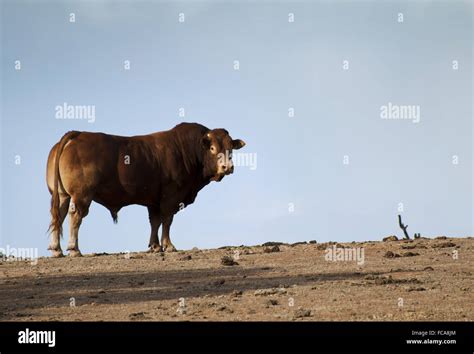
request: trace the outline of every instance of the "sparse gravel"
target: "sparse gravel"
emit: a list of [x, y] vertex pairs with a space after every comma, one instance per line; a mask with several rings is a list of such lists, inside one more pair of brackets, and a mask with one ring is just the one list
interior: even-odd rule
[[[110, 320], [131, 321], [191, 321], [196, 320], [255, 321], [396, 320], [427, 320], [474, 321], [474, 240], [470, 238], [422, 239], [412, 241], [403, 240], [386, 242], [328, 243], [324, 244], [306, 243], [287, 244], [273, 243], [252, 247], [226, 247], [221, 249], [199, 250], [171, 253], [92, 254], [79, 258], [40, 258], [35, 266], [26, 261], [0, 261], [0, 319], [21, 321]], [[364, 263], [360, 264], [354, 260], [341, 260], [336, 256], [328, 260], [326, 249], [334, 251], [336, 247], [364, 249]], [[238, 261], [233, 259], [238, 254]]]

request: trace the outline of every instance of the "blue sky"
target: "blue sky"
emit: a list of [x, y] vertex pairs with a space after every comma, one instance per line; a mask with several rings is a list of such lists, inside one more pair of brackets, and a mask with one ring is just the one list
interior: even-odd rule
[[[39, 248], [40, 255], [47, 255], [50, 196], [45, 183], [46, 158], [50, 149], [67, 130], [99, 131], [118, 135], [136, 135], [169, 129], [182, 121], [197, 121], [211, 128], [223, 127], [248, 144], [239, 152], [257, 153], [257, 168], [238, 167], [233, 175], [202, 190], [194, 203], [175, 217], [170, 237], [178, 249], [217, 247], [226, 245], [255, 244], [273, 240], [292, 242], [306, 240], [329, 241], [377, 240], [391, 234], [402, 234], [397, 224], [398, 204], [403, 203], [403, 217], [411, 234], [461, 236], [473, 235], [472, 186], [472, 75], [473, 59], [472, 3], [467, 1], [333, 1], [179, 1], [1, 1], [1, 173], [0, 246]], [[121, 210], [118, 225], [114, 225], [107, 210], [94, 203], [80, 230], [79, 245], [83, 253], [146, 250], [149, 228], [146, 208], [134, 205]], [[380, 108], [390, 102], [399, 105], [415, 105], [420, 107], [420, 122], [380, 119]], [[55, 119], [55, 107], [66, 102], [73, 105], [95, 105], [96, 121]], [[131, 70], [124, 70], [123, 61], [130, 60]], [[14, 70], [17, 59], [21, 62], [21, 70]], [[185, 118], [178, 116], [181, 107], [185, 108]], [[69, 22], [70, 13], [75, 13], [75, 23]], [[179, 13], [184, 13], [185, 22], [179, 23]], [[234, 70], [234, 60], [239, 60], [239, 70]], [[349, 70], [344, 70], [343, 61], [348, 60]], [[289, 22], [289, 13], [294, 13], [294, 22]], [[289, 108], [294, 108], [294, 117], [289, 117]], [[21, 164], [14, 164], [17, 156], [21, 156]], [[343, 164], [346, 155], [350, 164]]]

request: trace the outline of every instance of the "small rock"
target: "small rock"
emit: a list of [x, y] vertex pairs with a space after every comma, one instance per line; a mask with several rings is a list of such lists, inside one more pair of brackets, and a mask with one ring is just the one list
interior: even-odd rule
[[215, 286], [219, 286], [224, 284], [225, 283], [225, 279], [221, 279], [214, 281], [212, 284]]
[[105, 256], [109, 255], [108, 253], [104, 252], [100, 253], [92, 253], [91, 255], [92, 257]]
[[383, 238], [384, 243], [385, 242], [390, 241], [398, 241], [398, 240], [397, 236], [393, 235]]
[[129, 316], [129, 318], [134, 319], [143, 319], [145, 317], [145, 313], [143, 312], [138, 312], [136, 313], [131, 313]]
[[400, 257], [400, 255], [395, 253], [391, 251], [387, 251], [384, 256], [386, 258], [395, 258]]
[[391, 276], [387, 277], [389, 278], [375, 278], [375, 284], [378, 285], [382, 285], [389, 284], [393, 282], [393, 280]]
[[425, 291], [427, 290], [423, 287], [411, 287], [407, 289], [408, 292], [417, 291]]
[[228, 256], [225, 256], [221, 258], [221, 263], [226, 266], [232, 266], [240, 264], [234, 260], [232, 257]]
[[231, 313], [235, 312], [234, 311], [228, 307], [224, 305], [220, 306], [217, 309], [217, 311]]
[[302, 308], [300, 308], [294, 312], [294, 318], [300, 318], [311, 317], [311, 310], [307, 310]]
[[422, 270], [427, 271], [432, 271], [435, 269], [433, 267], [429, 266], [426, 267]]
[[454, 247], [457, 245], [452, 242], [445, 242], [441, 243], [435, 244], [431, 247], [434, 248], [443, 248]]
[[410, 252], [405, 252], [400, 256], [405, 257], [409, 257], [418, 256], [419, 254], [420, 253]]
[[373, 274], [369, 274], [365, 276], [364, 279], [367, 280], [375, 280], [379, 278], [379, 277]]
[[335, 245], [338, 243], [334, 241], [327, 241], [329, 242], [322, 243], [317, 245], [317, 249], [320, 250], [325, 250], [330, 247], [330, 246]]
[[238, 297], [242, 296], [243, 292], [239, 290], [234, 290], [231, 294], [230, 296], [233, 297]]
[[435, 239], [440, 240], [445, 240], [448, 238], [445, 236], [437, 236], [439, 237], [435, 237]]
[[131, 259], [141, 259], [145, 257], [141, 254], [135, 253], [133, 254], [128, 254], [128, 258]]
[[279, 300], [273, 299], [268, 299], [265, 304], [268, 306], [275, 306], [279, 304], [278, 301]]
[[315, 240], [311, 240], [310, 239], [309, 244], [317, 244], [317, 241]]
[[272, 247], [265, 247], [263, 251], [265, 252], [263, 253], [269, 253], [280, 252], [280, 249], [278, 245], [276, 245]]
[[192, 256], [190, 255], [184, 255], [184, 256], [179, 258], [180, 261], [184, 261], [191, 260], [192, 258]]
[[15, 313], [14, 316], [19, 317], [27, 317], [33, 315], [30, 313]]
[[277, 294], [285, 294], [288, 292], [283, 288], [272, 288], [268, 289], [260, 289], [255, 291], [254, 294], [256, 296], [265, 296]]
[[390, 277], [379, 277], [375, 279], [375, 284], [377, 285], [396, 284], [419, 284], [422, 282], [415, 278], [397, 279], [393, 279], [391, 275], [388, 276]]
[[424, 245], [419, 243], [414, 243], [416, 244], [410, 244], [402, 245], [401, 248], [404, 249], [414, 249], [416, 248], [421, 249], [426, 249], [428, 248]]
[[301, 241], [303, 242], [298, 242], [290, 244], [291, 248], [292, 247], [299, 245], [305, 245], [308, 243], [305, 241]]
[[270, 247], [284, 245], [284, 243], [282, 242], [266, 242], [261, 245], [261, 246], [266, 247]]

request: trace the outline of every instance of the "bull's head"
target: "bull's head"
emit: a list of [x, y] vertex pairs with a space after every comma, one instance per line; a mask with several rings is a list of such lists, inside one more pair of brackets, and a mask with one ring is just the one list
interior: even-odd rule
[[232, 153], [233, 149], [239, 149], [245, 146], [245, 142], [239, 139], [232, 139], [226, 129], [213, 129], [204, 135], [201, 140], [203, 148], [205, 150], [203, 162], [204, 168], [204, 172], [206, 176], [212, 176], [211, 180], [218, 182], [222, 180], [224, 176], [233, 173], [234, 169], [234, 165], [232, 161]]

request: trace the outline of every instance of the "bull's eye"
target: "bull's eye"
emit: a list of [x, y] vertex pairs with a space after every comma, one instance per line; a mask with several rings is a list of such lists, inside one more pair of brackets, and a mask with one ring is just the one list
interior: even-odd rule
[[212, 154], [216, 154], [216, 149], [214, 145], [211, 145], [210, 150]]

